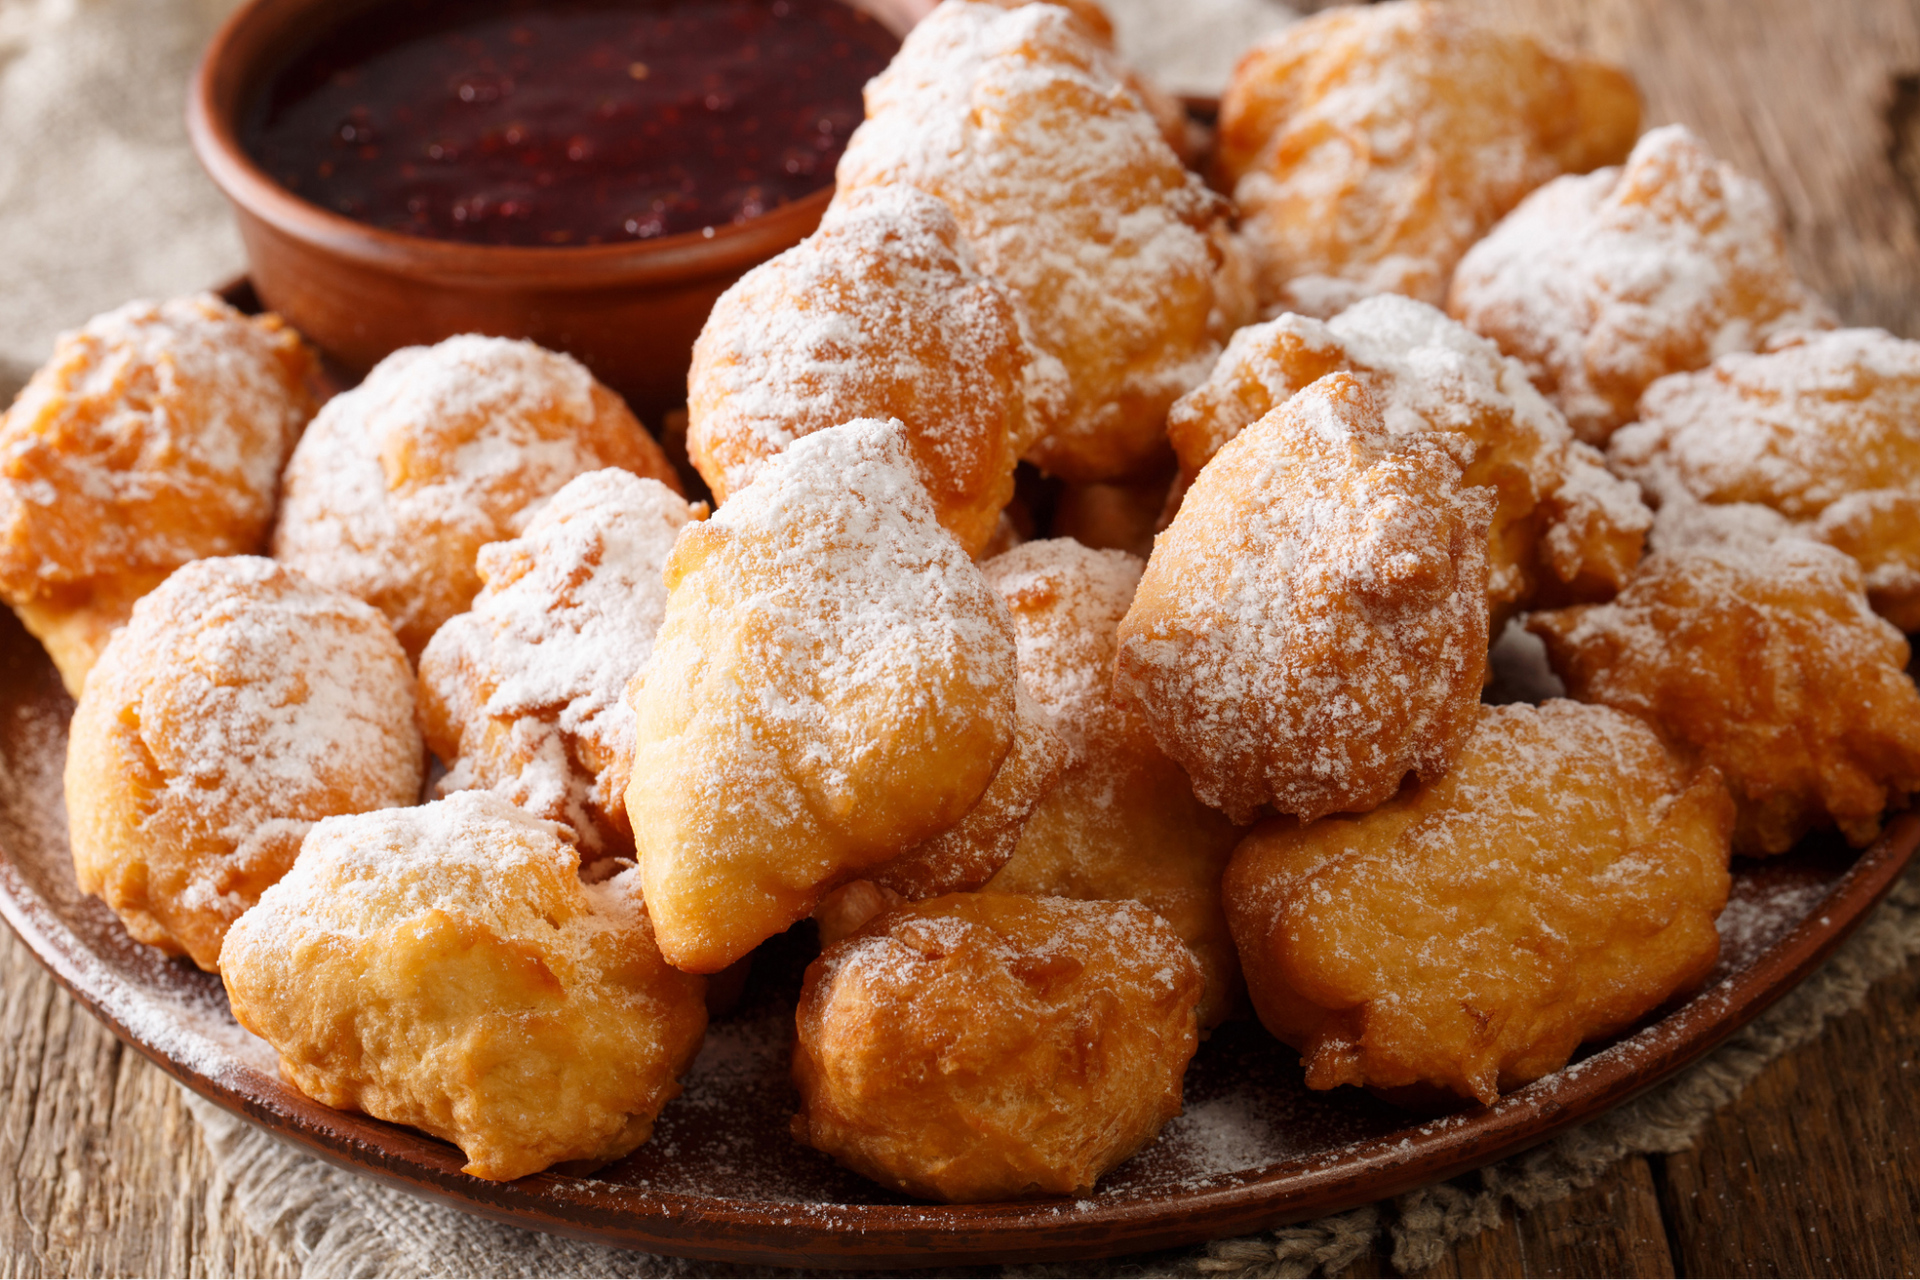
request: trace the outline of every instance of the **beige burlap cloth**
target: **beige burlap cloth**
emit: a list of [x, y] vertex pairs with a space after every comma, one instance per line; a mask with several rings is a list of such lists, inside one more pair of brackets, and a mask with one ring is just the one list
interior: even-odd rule
[[[199, 49], [234, 0], [0, 0], [0, 266], [0, 395], [9, 395], [46, 356], [56, 332], [131, 298], [173, 295], [225, 279], [243, 267], [225, 207], [189, 154], [182, 122], [184, 83]], [[1817, 1034], [1827, 1019], [1857, 1006], [1872, 982], [1901, 968], [1920, 950], [1920, 873], [1909, 877], [1819, 973], [1711, 1057], [1648, 1096], [1522, 1156], [1390, 1202], [1267, 1235], [1165, 1254], [1058, 1268], [1005, 1268], [1006, 1275], [1301, 1275], [1336, 1270], [1379, 1243], [1403, 1272], [1437, 1262], [1449, 1243], [1498, 1221], [1503, 1205], [1538, 1206], [1588, 1183], [1628, 1153], [1684, 1150], [1714, 1110], [1734, 1098], [1768, 1061]], [[210, 1213], [230, 1205], [252, 1229], [274, 1239], [314, 1276], [732, 1275], [750, 1271], [618, 1251], [498, 1226], [322, 1165], [222, 1111], [188, 1097], [219, 1170]], [[1269, 0], [1106, 0], [1117, 16], [1123, 49], [1175, 91], [1216, 91], [1239, 48], [1289, 15]]]

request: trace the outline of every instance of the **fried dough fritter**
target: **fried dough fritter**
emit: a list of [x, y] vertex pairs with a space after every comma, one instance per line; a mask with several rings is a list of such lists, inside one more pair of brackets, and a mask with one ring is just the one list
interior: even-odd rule
[[65, 772], [69, 835], [79, 887], [107, 902], [135, 938], [215, 972], [226, 931], [292, 864], [308, 828], [327, 816], [415, 804], [426, 763], [414, 713], [414, 675], [384, 618], [360, 602], [261, 557], [221, 557], [191, 561], [138, 603], [95, 667], [72, 721]]
[[988, 789], [959, 823], [826, 894], [812, 912], [821, 947], [829, 946], [864, 927], [873, 918], [903, 904], [982, 888], [1010, 860], [1034, 809], [1057, 785], [1068, 761], [1068, 746], [1050, 727], [1045, 711], [1022, 688], [1018, 690], [1018, 720], [1014, 741]]
[[1138, 703], [1160, 747], [1189, 771], [1198, 797], [1243, 824], [1267, 806], [1309, 821], [1325, 813], [1370, 809], [1394, 794], [1409, 771], [1431, 778], [1445, 769], [1470, 730], [1485, 672], [1488, 638], [1486, 545], [1494, 501], [1485, 491], [1461, 487], [1459, 469], [1441, 443], [1427, 436], [1392, 437], [1359, 378], [1338, 372], [1319, 380], [1228, 442], [1195, 482], [1154, 552], [1119, 634], [1115, 681], [1119, 695]]
[[1860, 561], [1874, 609], [1904, 631], [1920, 630], [1920, 344], [1873, 329], [1848, 329], [1798, 335], [1771, 343], [1765, 353], [1723, 355], [1701, 372], [1670, 375], [1654, 383], [1640, 400], [1638, 421], [1620, 430], [1609, 444], [1609, 460], [1616, 469], [1651, 486], [1676, 483], [1700, 502], [1755, 503], [1770, 507]]
[[1326, 317], [1369, 295], [1392, 291], [1438, 305], [1460, 256], [1531, 190], [1554, 177], [1621, 162], [1639, 130], [1638, 93], [1626, 73], [1601, 63], [1557, 53], [1456, 6], [1410, 2], [1336, 8], [1288, 26], [1241, 57], [1221, 101], [1216, 179], [1240, 207], [1261, 307]]
[[[1677, 502], [1663, 503], [1652, 552], [1613, 603], [1533, 614], [1526, 625], [1546, 642], [1551, 663], [1575, 699], [1601, 703], [1640, 716], [1720, 770], [1739, 807], [1733, 849], [1747, 855], [1780, 854], [1810, 830], [1831, 820], [1854, 845], [1866, 844], [1878, 831], [1885, 808], [1920, 790], [1920, 694], [1904, 670], [1910, 654], [1905, 637], [1870, 610], [1858, 565], [1847, 555], [1793, 535], [1780, 518], [1762, 507], [1702, 508], [1683, 539], [1670, 533]], [[1769, 540], [1749, 513], [1773, 517], [1784, 529]]]
[[1523, 361], [1538, 387], [1559, 406], [1580, 439], [1599, 446], [1632, 417], [1642, 393], [1660, 376], [1703, 368], [1718, 354], [1759, 349], [1776, 334], [1833, 326], [1829, 310], [1793, 275], [1772, 201], [1762, 186], [1715, 159], [1699, 139], [1681, 126], [1652, 130], [1640, 139], [1623, 166], [1553, 181], [1530, 196], [1462, 258], [1449, 292], [1448, 312]]
[[483, 546], [476, 561], [484, 586], [470, 609], [438, 629], [420, 658], [421, 714], [427, 743], [449, 768], [440, 790], [491, 789], [541, 817], [569, 824], [588, 858], [629, 853], [632, 834], [623, 803], [633, 748], [633, 718], [621, 695], [650, 653], [666, 608], [663, 569], [680, 530], [703, 513], [656, 481], [610, 467], [574, 478], [541, 507], [518, 539]]
[[1732, 804], [1714, 769], [1684, 764], [1643, 722], [1610, 709], [1557, 701], [1486, 708], [1449, 774], [1409, 789], [1371, 813], [1305, 824], [1278, 818], [1256, 828], [1235, 852], [1223, 890], [1254, 1004], [1269, 1031], [1302, 1052], [1311, 1089], [1357, 1084], [1401, 1101], [1421, 1103], [1448, 1096], [1486, 1102], [1560, 1068], [1581, 1042], [1616, 1032], [1706, 976], [1720, 950], [1715, 921], [1727, 901]]
[[1201, 379], [1248, 303], [1237, 243], [1227, 227], [1228, 204], [1183, 167], [1111, 55], [1072, 12], [1046, 3], [1013, 8], [955, 0], [940, 5], [909, 34], [891, 65], [865, 87], [867, 120], [852, 136], [837, 169], [838, 205], [870, 186], [905, 182], [941, 198], [952, 210], [986, 274], [1003, 284], [1023, 311], [1052, 381], [1029, 395], [1044, 430], [1026, 456], [1045, 471], [1079, 483], [1117, 479], [1150, 469], [1165, 457], [1164, 417], [1173, 400]]
[[867, 873], [867, 878], [903, 901], [916, 901], [951, 893], [975, 890], [988, 882], [1011, 857], [1035, 807], [1055, 788], [1067, 763], [1070, 751], [1044, 711], [1022, 687], [1017, 687], [1017, 717], [1013, 741], [999, 769], [977, 803], [958, 823]]
[[864, 189], [830, 210], [815, 235], [749, 272], [717, 301], [695, 347], [689, 379], [689, 454], [719, 503], [748, 483], [769, 458], [808, 433], [860, 418], [898, 418], [909, 427], [914, 455], [943, 524], [974, 554], [985, 544], [1013, 492], [1013, 468], [1042, 426], [1026, 398], [1036, 359], [1007, 290], [981, 274], [952, 214], [941, 201], [908, 185]]
[[298, 335], [272, 314], [250, 319], [209, 294], [160, 303], [132, 302], [60, 337], [52, 357], [0, 418], [0, 595], [51, 655], [70, 694], [79, 698], [91, 667], [137, 601], [181, 565], [202, 557], [253, 554], [263, 550], [272, 521], [279, 472], [314, 407], [315, 356]]
[[1153, 117], [1163, 138], [1184, 164], [1193, 164], [1206, 143], [1205, 131], [1196, 128], [1179, 100], [1120, 57], [1112, 16], [1095, 0], [981, 0], [1003, 9], [1015, 9], [1033, 3], [1050, 3], [1068, 11], [1095, 42], [1115, 58], [1122, 79]]
[[863, 927], [869, 920], [901, 904], [981, 888], [1009, 861], [1036, 806], [1053, 790], [1067, 764], [1069, 747], [1051, 727], [1046, 713], [1021, 686], [1017, 691], [1018, 718], [1013, 742], [987, 789], [961, 822], [825, 895], [813, 912], [821, 946], [829, 946]]
[[709, 520], [686, 527], [667, 563], [668, 604], [651, 660], [627, 689], [637, 723], [632, 779], [626, 795], [645, 897], [664, 956], [691, 972], [717, 972], [812, 911], [825, 892], [960, 824], [988, 789], [1015, 741], [1017, 670], [1014, 639], [1005, 608], [956, 541], [941, 527], [912, 460], [906, 430], [899, 423], [864, 420], [814, 433], [790, 446]]
[[1187, 949], [1160, 918], [1133, 902], [1087, 902], [1002, 894], [959, 894], [899, 908], [822, 953], [809, 967], [798, 1007], [793, 1074], [802, 1099], [794, 1136], [880, 1184], [926, 1199], [973, 1203], [1050, 1194], [1089, 1194], [1097, 1179], [1145, 1144], [1180, 1110], [1183, 1073], [1198, 1044], [1194, 1012], [1203, 980]]
[[464, 335], [427, 347], [405, 348], [383, 359], [358, 387], [333, 399], [316, 417], [286, 466], [272, 554], [320, 582], [361, 598], [386, 614], [410, 657], [417, 657], [441, 623], [467, 609], [482, 585], [475, 561], [481, 546], [519, 535], [537, 505], [578, 474], [613, 466], [655, 479], [678, 493], [680, 485], [665, 455], [623, 403], [573, 358], [520, 341]]
[[1606, 598], [1619, 589], [1639, 557], [1652, 518], [1632, 484], [1613, 478], [1592, 449], [1575, 441], [1562, 416], [1532, 385], [1520, 363], [1432, 307], [1394, 294], [1359, 301], [1328, 323], [1292, 314], [1238, 331], [1207, 381], [1176, 403], [1169, 417], [1169, 435], [1189, 483], [1229, 439], [1317, 379], [1337, 370], [1353, 372], [1365, 381], [1392, 434], [1430, 436], [1444, 445], [1461, 468], [1464, 484], [1488, 488], [1498, 499], [1488, 543], [1488, 605], [1495, 630], [1517, 609], [1538, 600], [1555, 603]]
[[982, 566], [985, 576], [1008, 601], [1018, 639], [1021, 676], [1072, 751], [1065, 775], [1028, 818], [1010, 860], [987, 884], [988, 891], [1089, 900], [1136, 900], [1164, 918], [1193, 951], [1206, 979], [1198, 1025], [1209, 1028], [1227, 1017], [1240, 990], [1239, 967], [1220, 902], [1220, 877], [1242, 831], [1196, 798], [1186, 772], [1159, 749], [1139, 709], [1114, 697], [1112, 676], [1120, 621], [1127, 613], [1144, 567], [1137, 558], [1118, 551], [1095, 551], [1063, 538], [1025, 544]]
[[605, 1163], [641, 1145], [697, 1052], [706, 1028], [705, 982], [666, 965], [624, 874], [597, 885], [584, 885], [564, 827], [537, 818], [489, 792], [463, 792], [426, 806], [327, 820], [312, 830], [293, 869], [228, 933], [221, 969], [236, 1020], [275, 1047], [289, 1082], [325, 1105], [415, 1127], [459, 1145], [469, 1160], [463, 1172], [496, 1182], [518, 1178], [566, 1161]]

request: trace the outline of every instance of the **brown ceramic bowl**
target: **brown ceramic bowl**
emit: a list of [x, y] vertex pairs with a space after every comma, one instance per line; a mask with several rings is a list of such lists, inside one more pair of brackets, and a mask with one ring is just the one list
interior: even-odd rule
[[[467, 332], [524, 338], [575, 355], [657, 425], [661, 410], [684, 401], [690, 349], [716, 298], [745, 271], [800, 241], [815, 228], [832, 195], [829, 187], [743, 223], [696, 233], [623, 244], [565, 248], [488, 246], [438, 241], [376, 229], [321, 208], [289, 192], [253, 163], [239, 144], [237, 122], [253, 95], [285, 60], [371, 0], [252, 0], [227, 20], [206, 51], [189, 94], [188, 125], [200, 161], [234, 206], [255, 287], [264, 305], [280, 313], [354, 378], [394, 350]], [[932, 0], [857, 0], [896, 34], [904, 34], [930, 6]]]

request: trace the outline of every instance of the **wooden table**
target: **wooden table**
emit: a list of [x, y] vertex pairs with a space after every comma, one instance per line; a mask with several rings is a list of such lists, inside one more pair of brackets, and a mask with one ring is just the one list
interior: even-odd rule
[[[1504, 1222], [1455, 1248], [1433, 1275], [1644, 1275], [1913, 1274], [1920, 1262], [1920, 963], [1877, 987], [1861, 1009], [1834, 1023], [1819, 1040], [1778, 1060], [1681, 1155], [1629, 1159], [1584, 1193]], [[1646, 91], [1649, 123], [1684, 122], [1702, 133], [1720, 155], [1766, 182], [1782, 204], [1797, 266], [1847, 320], [1920, 338], [1920, 0], [1462, 0], [1631, 67]], [[0, 1255], [7, 1275], [297, 1275], [294, 1259], [253, 1236], [221, 1196], [211, 1162], [174, 1086], [63, 994], [12, 935], [0, 931]], [[1368, 1257], [1349, 1273], [1380, 1274], [1386, 1258]]]

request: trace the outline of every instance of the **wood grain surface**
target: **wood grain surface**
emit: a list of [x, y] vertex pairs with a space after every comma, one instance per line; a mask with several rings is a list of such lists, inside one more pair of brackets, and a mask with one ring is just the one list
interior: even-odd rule
[[[1454, 1249], [1431, 1275], [1887, 1275], [1920, 1271], [1920, 964], [1875, 989], [1861, 1009], [1835, 1022], [1820, 1039], [1774, 1062], [1738, 1102], [1715, 1117], [1693, 1149], [1675, 1156], [1628, 1159], [1590, 1188], [1558, 1203], [1515, 1215]], [[1796, 264], [1847, 320], [1920, 338], [1920, 4], [1912, 0], [1457, 0], [1630, 67], [1645, 89], [1649, 125], [1677, 121], [1697, 129], [1720, 155], [1765, 181], [1782, 204]], [[0, 929], [0, 1265], [7, 1275], [297, 1275], [296, 1261], [252, 1234], [234, 1213], [174, 1085], [68, 999], [11, 934]], [[1385, 1255], [1367, 1256], [1349, 1275], [1390, 1274]]]

